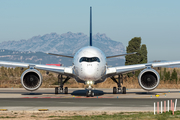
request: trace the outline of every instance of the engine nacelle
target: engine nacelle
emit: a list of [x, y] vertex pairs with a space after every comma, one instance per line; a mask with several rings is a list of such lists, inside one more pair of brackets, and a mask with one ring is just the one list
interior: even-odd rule
[[42, 84], [42, 79], [43, 79], [41, 74], [38, 70], [34, 69], [27, 69], [26, 72], [25, 70], [21, 76], [21, 83], [26, 90], [33, 91], [38, 89]]
[[138, 77], [138, 81], [140, 86], [144, 89], [149, 91], [154, 89], [159, 85], [160, 79], [158, 72], [155, 70], [150, 68], [146, 68], [148, 69], [143, 69], [145, 70], [141, 71]]

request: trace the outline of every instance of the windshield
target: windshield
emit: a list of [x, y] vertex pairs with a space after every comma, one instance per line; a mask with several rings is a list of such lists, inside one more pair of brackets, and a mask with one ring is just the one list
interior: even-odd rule
[[79, 62], [100, 62], [100, 59], [97, 57], [88, 58], [86, 57], [82, 57]]

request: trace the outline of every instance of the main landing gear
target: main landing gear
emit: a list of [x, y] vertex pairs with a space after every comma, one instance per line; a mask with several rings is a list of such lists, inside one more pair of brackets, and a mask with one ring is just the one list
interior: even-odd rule
[[118, 82], [115, 77], [114, 79], [114, 76], [110, 78], [113, 80], [113, 81], [117, 83], [118, 88], [114, 87], [113, 88], [113, 94], [117, 94], [117, 92], [122, 92], [122, 94], [126, 94], [126, 87], [122, 87], [121, 84], [123, 84], [123, 75], [121, 74], [119, 75], [118, 76]]
[[63, 91], [63, 88], [64, 83], [65, 83], [71, 78], [67, 77], [65, 78], [63, 82], [63, 77], [60, 73], [58, 76], [58, 83], [60, 86], [59, 87], [55, 87], [55, 94], [62, 93], [68, 94], [68, 87], [65, 87]]

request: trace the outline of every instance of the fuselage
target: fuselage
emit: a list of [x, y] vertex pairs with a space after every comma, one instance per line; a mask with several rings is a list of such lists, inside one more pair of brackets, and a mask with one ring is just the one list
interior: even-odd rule
[[99, 49], [95, 47], [91, 46], [86, 46], [88, 47], [84, 47], [77, 51], [74, 57], [73, 61], [74, 67], [74, 71], [77, 77], [82, 80], [85, 81], [96, 81], [100, 79], [105, 74], [106, 70], [106, 57], [104, 53]]

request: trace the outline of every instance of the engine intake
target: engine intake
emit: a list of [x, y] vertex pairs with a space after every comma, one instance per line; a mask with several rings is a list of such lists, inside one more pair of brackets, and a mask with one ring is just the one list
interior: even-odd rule
[[42, 76], [40, 72], [38, 70], [34, 69], [27, 69], [26, 72], [25, 70], [21, 76], [21, 83], [26, 90], [33, 91], [38, 89], [42, 84]]
[[148, 69], [150, 68], [146, 69], [145, 69], [142, 71], [141, 72], [138, 77], [139, 85], [144, 89], [149, 91], [154, 89], [159, 85], [160, 79], [159, 75], [157, 71], [153, 69]]

